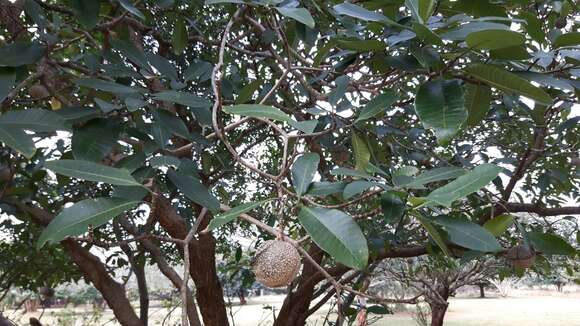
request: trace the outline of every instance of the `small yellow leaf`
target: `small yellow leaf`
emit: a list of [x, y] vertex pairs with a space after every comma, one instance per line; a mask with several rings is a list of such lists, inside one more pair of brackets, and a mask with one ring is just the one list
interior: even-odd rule
[[62, 104], [57, 98], [53, 97], [50, 99], [50, 103], [52, 110], [58, 110], [62, 108]]

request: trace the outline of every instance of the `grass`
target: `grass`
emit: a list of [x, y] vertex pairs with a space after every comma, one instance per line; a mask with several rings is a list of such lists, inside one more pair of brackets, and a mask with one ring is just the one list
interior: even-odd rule
[[[455, 298], [451, 300], [449, 308], [445, 321], [445, 326], [573, 326], [580, 326], [580, 296], [520, 296], [507, 298]], [[250, 300], [246, 306], [234, 306], [231, 311], [235, 321], [235, 326], [262, 326], [271, 325], [273, 313], [278, 313], [283, 297], [266, 297]], [[89, 308], [47, 309], [42, 319], [45, 325], [56, 326], [75, 325], [100, 325], [113, 318], [112, 312], [108, 310], [103, 311], [98, 322], [90, 318], [92, 314]], [[398, 313], [394, 315], [386, 315], [373, 325], [380, 326], [416, 326], [410, 313]], [[152, 325], [160, 325], [169, 310], [159, 307], [150, 309]], [[309, 319], [309, 326], [322, 326], [325, 312], [321, 311]], [[176, 309], [165, 325], [179, 325], [180, 310]], [[40, 312], [34, 314], [18, 315], [22, 324], [31, 316], [38, 316]], [[119, 325], [113, 321], [105, 325]], [[71, 316], [76, 316], [76, 320], [72, 320]], [[6, 315], [10, 316], [10, 312], [6, 311]]]

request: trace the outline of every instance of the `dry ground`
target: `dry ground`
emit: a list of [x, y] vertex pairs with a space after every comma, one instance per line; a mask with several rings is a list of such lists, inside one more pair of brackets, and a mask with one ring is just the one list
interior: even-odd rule
[[[449, 311], [446, 317], [445, 325], [452, 326], [574, 326], [580, 326], [580, 296], [539, 296], [516, 296], [508, 298], [459, 298], [451, 300]], [[258, 300], [250, 300], [248, 305], [242, 306], [234, 306], [231, 311], [236, 326], [252, 326], [271, 325], [272, 315], [273, 310], [277, 311], [281, 304], [282, 297], [265, 297]], [[85, 307], [73, 309], [47, 309], [42, 318], [45, 325], [56, 326], [84, 326], [103, 325], [110, 326], [118, 324], [111, 320], [113, 316], [110, 311], [104, 311], [98, 320], [92, 317], [91, 311]], [[410, 313], [398, 313], [384, 317], [374, 325], [379, 326], [415, 326]], [[161, 325], [169, 310], [165, 308], [151, 308], [153, 325]], [[169, 319], [165, 321], [165, 325], [178, 325], [179, 310], [176, 310]], [[322, 326], [323, 313], [319, 313], [309, 321], [309, 325]], [[6, 315], [20, 318], [22, 326], [30, 315], [23, 316], [7, 310]]]

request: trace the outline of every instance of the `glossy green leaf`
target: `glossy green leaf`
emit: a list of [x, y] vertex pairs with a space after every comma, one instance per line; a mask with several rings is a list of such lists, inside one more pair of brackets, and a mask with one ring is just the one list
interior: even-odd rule
[[216, 229], [232, 221], [242, 214], [244, 214], [254, 209], [267, 202], [273, 199], [263, 200], [258, 202], [250, 203], [245, 203], [238, 206], [234, 207], [227, 211], [223, 213], [216, 215], [210, 222], [207, 228], [207, 231], [211, 231]]
[[450, 252], [448, 247], [439, 231], [431, 222], [431, 220], [426, 218], [419, 215], [414, 215], [424, 229], [426, 230], [429, 235], [441, 250], [448, 256], [450, 256]]
[[553, 44], [554, 48], [558, 48], [562, 47], [579, 45], [580, 43], [580, 32], [570, 32], [568, 33], [564, 33], [560, 35], [554, 40]]
[[46, 50], [45, 46], [38, 43], [17, 41], [0, 47], [0, 66], [5, 67], [16, 67], [34, 63], [40, 60], [43, 56]]
[[484, 85], [472, 84], [467, 84], [466, 88], [465, 97], [465, 103], [468, 113], [467, 122], [469, 126], [474, 126], [478, 125], [481, 121], [487, 114], [491, 106], [492, 93], [490, 88]]
[[75, 84], [86, 87], [113, 93], [121, 94], [125, 94], [138, 93], [139, 91], [138, 89], [113, 82], [100, 79], [90, 78], [84, 78], [80, 79], [73, 80]]
[[276, 6], [276, 10], [281, 14], [285, 16], [293, 19], [311, 28], [315, 28], [315, 22], [308, 10], [304, 8], [277, 7]]
[[403, 215], [405, 211], [405, 202], [395, 192], [389, 191], [381, 194], [381, 206], [383, 217], [387, 223], [394, 223], [398, 222]]
[[445, 80], [439, 79], [424, 83], [418, 89], [415, 101], [415, 109], [423, 125], [427, 129], [433, 129], [438, 142], [443, 145], [448, 144], [457, 133], [467, 118], [467, 112], [464, 100], [463, 89], [459, 80]]
[[325, 181], [321, 182], [313, 182], [311, 185], [307, 194], [313, 196], [325, 196], [335, 194], [342, 193], [346, 186], [348, 182], [342, 181], [334, 182]]
[[173, 156], [163, 155], [159, 155], [161, 156], [156, 156], [151, 158], [149, 161], [150, 165], [155, 168], [166, 167], [172, 166], [176, 168], [180, 166], [181, 162], [177, 157]]
[[497, 30], [485, 30], [473, 32], [468, 35], [466, 39], [468, 46], [477, 49], [484, 49], [493, 50], [511, 47], [523, 44], [525, 41], [525, 36], [520, 33], [507, 30], [499, 29]]
[[349, 267], [361, 270], [365, 268], [369, 258], [367, 242], [359, 226], [351, 217], [342, 211], [317, 207], [302, 207], [299, 214], [298, 218], [301, 224], [310, 235], [315, 243], [337, 261]]
[[488, 231], [479, 225], [462, 219], [441, 216], [431, 220], [432, 222], [442, 226], [447, 232], [450, 241], [463, 247], [473, 250], [484, 252], [496, 252], [503, 249], [495, 237]]
[[149, 63], [160, 73], [162, 77], [172, 80], [178, 80], [178, 74], [174, 63], [170, 62], [167, 58], [153, 53], [146, 53], [145, 56]]
[[318, 154], [314, 153], [307, 153], [298, 157], [298, 158], [294, 163], [291, 169], [292, 182], [294, 186], [296, 193], [299, 195], [306, 193], [309, 187], [312, 182], [317, 171], [320, 158]]
[[17, 128], [6, 125], [0, 125], [0, 141], [4, 143], [7, 146], [19, 152], [28, 158], [32, 157], [36, 151], [36, 149], [31, 135], [26, 134], [22, 129]]
[[287, 114], [276, 108], [271, 106], [255, 104], [239, 104], [241, 105], [227, 106], [223, 107], [223, 111], [230, 114], [238, 115], [257, 118], [265, 118], [278, 121], [287, 122], [291, 121], [291, 118]]
[[111, 123], [103, 119], [97, 119], [99, 120], [92, 121], [85, 125], [82, 129], [78, 129], [74, 131], [71, 141], [71, 148], [75, 159], [88, 161], [99, 162], [109, 154], [117, 143], [120, 130], [119, 126]]
[[97, 198], [83, 200], [63, 209], [61, 213], [57, 215], [43, 231], [40, 236], [37, 242], [37, 248], [41, 248], [46, 242], [59, 242], [67, 237], [80, 235], [87, 232], [90, 226], [94, 228], [101, 226], [122, 213], [135, 207], [141, 202], [117, 198]]
[[370, 181], [358, 180], [352, 182], [347, 185], [346, 186], [343, 191], [343, 197], [346, 201], [347, 200], [358, 194], [359, 194], [366, 190], [376, 186], [387, 187], [389, 187], [388, 186], [380, 184], [381, 183]]
[[170, 102], [183, 105], [188, 107], [195, 108], [206, 108], [211, 106], [211, 102], [207, 99], [188, 92], [176, 91], [170, 90], [154, 93], [152, 96], [155, 100]]
[[535, 250], [537, 250], [546, 255], [569, 255], [571, 256], [577, 253], [576, 249], [570, 245], [567, 241], [562, 238], [561, 237], [551, 233], [537, 232], [528, 232], [528, 237]]
[[450, 207], [453, 202], [481, 189], [498, 176], [499, 173], [503, 170], [502, 168], [492, 164], [483, 164], [476, 167], [472, 170], [453, 181], [431, 192], [426, 198], [430, 201], [443, 206]]
[[4, 101], [12, 89], [15, 83], [16, 79], [16, 70], [12, 67], [0, 67], [0, 104]]
[[173, 113], [163, 109], [159, 109], [155, 111], [153, 115], [155, 119], [156, 124], [164, 128], [168, 131], [185, 139], [190, 139], [190, 133], [185, 124], [183, 120], [178, 117]]
[[220, 203], [198, 179], [193, 177], [189, 175], [185, 175], [180, 173], [176, 173], [172, 170], [169, 170], [167, 174], [171, 182], [189, 199], [196, 203], [213, 211], [217, 211], [220, 207]]
[[363, 135], [353, 132], [352, 135], [352, 144], [355, 157], [355, 166], [356, 170], [365, 172], [369, 163], [371, 155], [367, 144]]
[[552, 103], [552, 98], [544, 91], [542, 89], [535, 86], [525, 79], [520, 77], [497, 66], [486, 64], [474, 64], [465, 68], [465, 72], [471, 75], [475, 78], [484, 82], [493, 87], [495, 87], [506, 92], [519, 94], [534, 100], [542, 104], [548, 105]]
[[405, 4], [407, 8], [411, 11], [412, 15], [415, 19], [421, 23], [426, 22], [433, 12], [436, 4], [436, 0], [405, 0]]
[[377, 22], [389, 25], [401, 27], [401, 25], [395, 22], [389, 18], [381, 14], [376, 12], [370, 11], [360, 6], [346, 2], [341, 4], [336, 5], [332, 8], [339, 14], [344, 15], [363, 20], [369, 22]]
[[504, 214], [495, 217], [489, 220], [484, 223], [483, 227], [496, 237], [502, 235], [514, 222], [514, 218], [510, 215]]
[[365, 178], [375, 178], [363, 171], [359, 171], [347, 168], [336, 168], [331, 171], [332, 176], [333, 175], [339, 175], [355, 177]]
[[185, 49], [187, 45], [188, 38], [188, 34], [186, 24], [184, 18], [178, 17], [175, 22], [173, 31], [172, 38], [173, 51], [175, 55], [181, 55]]
[[258, 89], [261, 85], [263, 83], [259, 80], [255, 80], [249, 83], [241, 89], [239, 95], [236, 99], [235, 104], [243, 104], [251, 100], [253, 96], [253, 95]]
[[145, 19], [145, 17], [143, 13], [138, 9], [135, 7], [131, 0], [118, 0], [122, 7], [129, 12], [134, 15], [142, 19]]
[[10, 111], [0, 115], [0, 127], [8, 127], [39, 132], [44, 132], [60, 130], [68, 130], [70, 129], [65, 119], [56, 113], [51, 111], [39, 109], [25, 109], [27, 110]]
[[381, 41], [375, 40], [370, 40], [348, 39], [338, 39], [334, 42], [341, 48], [346, 50], [350, 50], [359, 52], [378, 51], [383, 51], [387, 48], [387, 44]]
[[361, 111], [358, 117], [355, 122], [358, 122], [370, 119], [384, 112], [398, 99], [398, 95], [394, 91], [390, 90], [384, 90], [383, 93], [375, 97], [369, 101]]
[[291, 120], [290, 122], [289, 120], [289, 124], [295, 128], [307, 134], [313, 133], [318, 124], [318, 120], [314, 120], [298, 121]]
[[100, 0], [71, 0], [71, 6], [73, 10], [77, 16], [79, 22], [83, 27], [87, 29], [91, 29], [96, 26], [101, 6]]
[[434, 168], [427, 171], [415, 177], [409, 177], [406, 182], [399, 183], [400, 186], [406, 188], [417, 188], [419, 189], [424, 188], [424, 185], [433, 182], [452, 179], [456, 178], [465, 174], [466, 170], [456, 167], [442, 167], [440, 168]]
[[79, 160], [54, 160], [45, 162], [45, 167], [51, 170], [55, 173], [88, 181], [101, 182], [115, 185], [130, 186], [141, 186], [141, 184], [135, 180], [127, 170], [112, 167], [92, 162]]

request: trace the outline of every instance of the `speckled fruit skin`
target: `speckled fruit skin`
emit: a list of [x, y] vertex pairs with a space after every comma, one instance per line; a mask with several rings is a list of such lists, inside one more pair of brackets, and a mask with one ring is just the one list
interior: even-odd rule
[[253, 270], [257, 281], [267, 287], [276, 288], [286, 286], [296, 277], [301, 265], [301, 259], [297, 250], [288, 242], [277, 240], [270, 240], [263, 243], [257, 250], [252, 262]]

